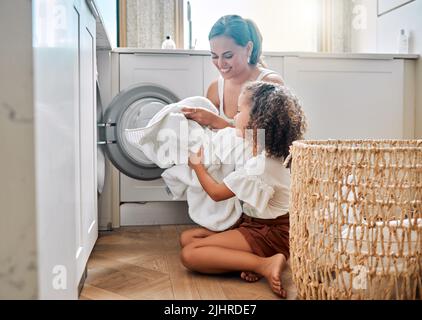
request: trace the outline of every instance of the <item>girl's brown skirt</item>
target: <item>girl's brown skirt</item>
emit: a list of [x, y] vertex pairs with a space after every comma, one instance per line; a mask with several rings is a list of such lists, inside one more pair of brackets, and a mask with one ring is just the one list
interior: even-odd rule
[[281, 252], [286, 257], [286, 261], [289, 257], [289, 214], [287, 214], [280, 216], [275, 219], [263, 219], [253, 218], [243, 214], [231, 229], [238, 230], [244, 237], [255, 254], [262, 257], [269, 257]]

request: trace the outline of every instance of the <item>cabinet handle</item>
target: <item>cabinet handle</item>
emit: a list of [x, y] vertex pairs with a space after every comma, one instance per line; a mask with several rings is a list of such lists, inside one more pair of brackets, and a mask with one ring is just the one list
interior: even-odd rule
[[107, 128], [108, 127], [115, 127], [116, 125], [116, 123], [97, 123], [97, 127], [103, 127]]
[[111, 144], [115, 144], [118, 142], [114, 140], [108, 140], [106, 141], [97, 141], [97, 145], [104, 145]]

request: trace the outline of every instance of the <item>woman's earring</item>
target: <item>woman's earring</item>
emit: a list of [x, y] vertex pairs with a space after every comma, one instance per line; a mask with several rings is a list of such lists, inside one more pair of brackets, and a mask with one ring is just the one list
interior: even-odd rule
[[251, 56], [248, 56], [247, 63], [250, 64], [250, 62]]

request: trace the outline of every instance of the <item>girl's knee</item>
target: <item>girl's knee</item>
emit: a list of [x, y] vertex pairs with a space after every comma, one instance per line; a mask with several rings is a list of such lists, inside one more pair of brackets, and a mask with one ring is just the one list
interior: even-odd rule
[[191, 242], [192, 242], [192, 235], [190, 231], [191, 230], [187, 230], [182, 232], [179, 238], [179, 242], [182, 249], [183, 248]]
[[188, 245], [194, 242], [203, 238], [205, 238], [214, 233], [203, 228], [192, 228], [194, 229], [189, 229], [182, 232], [179, 238], [179, 242], [182, 249], [183, 248]]
[[180, 254], [180, 258], [182, 263], [187, 269], [192, 270], [193, 270], [194, 260], [194, 247], [188, 245], [184, 247], [183, 247]]

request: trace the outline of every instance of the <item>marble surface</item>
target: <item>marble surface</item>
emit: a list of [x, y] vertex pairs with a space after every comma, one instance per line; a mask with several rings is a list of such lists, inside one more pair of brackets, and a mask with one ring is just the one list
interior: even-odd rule
[[0, 135], [0, 148], [1, 152], [0, 163], [0, 175], [2, 182], [0, 186], [0, 299], [33, 299], [37, 297], [37, 265], [35, 191], [34, 154], [34, 139], [32, 63], [32, 54], [31, 1], [7, 1], [1, 3], [0, 18], [0, 37], [7, 46], [2, 47], [2, 59], [0, 59]]
[[[345, 59], [378, 59], [382, 60], [399, 59], [412, 59], [414, 60], [419, 59], [420, 56], [416, 54], [407, 54], [385, 53], [332, 53], [310, 52], [263, 52], [263, 56], [295, 57], [312, 58], [322, 58]], [[111, 51], [121, 53], [135, 53], [158, 54], [171, 54], [194, 55], [210, 56], [210, 52], [206, 50], [183, 50], [177, 49], [173, 50], [165, 49], [153, 49], [131, 48], [116, 48]]]

